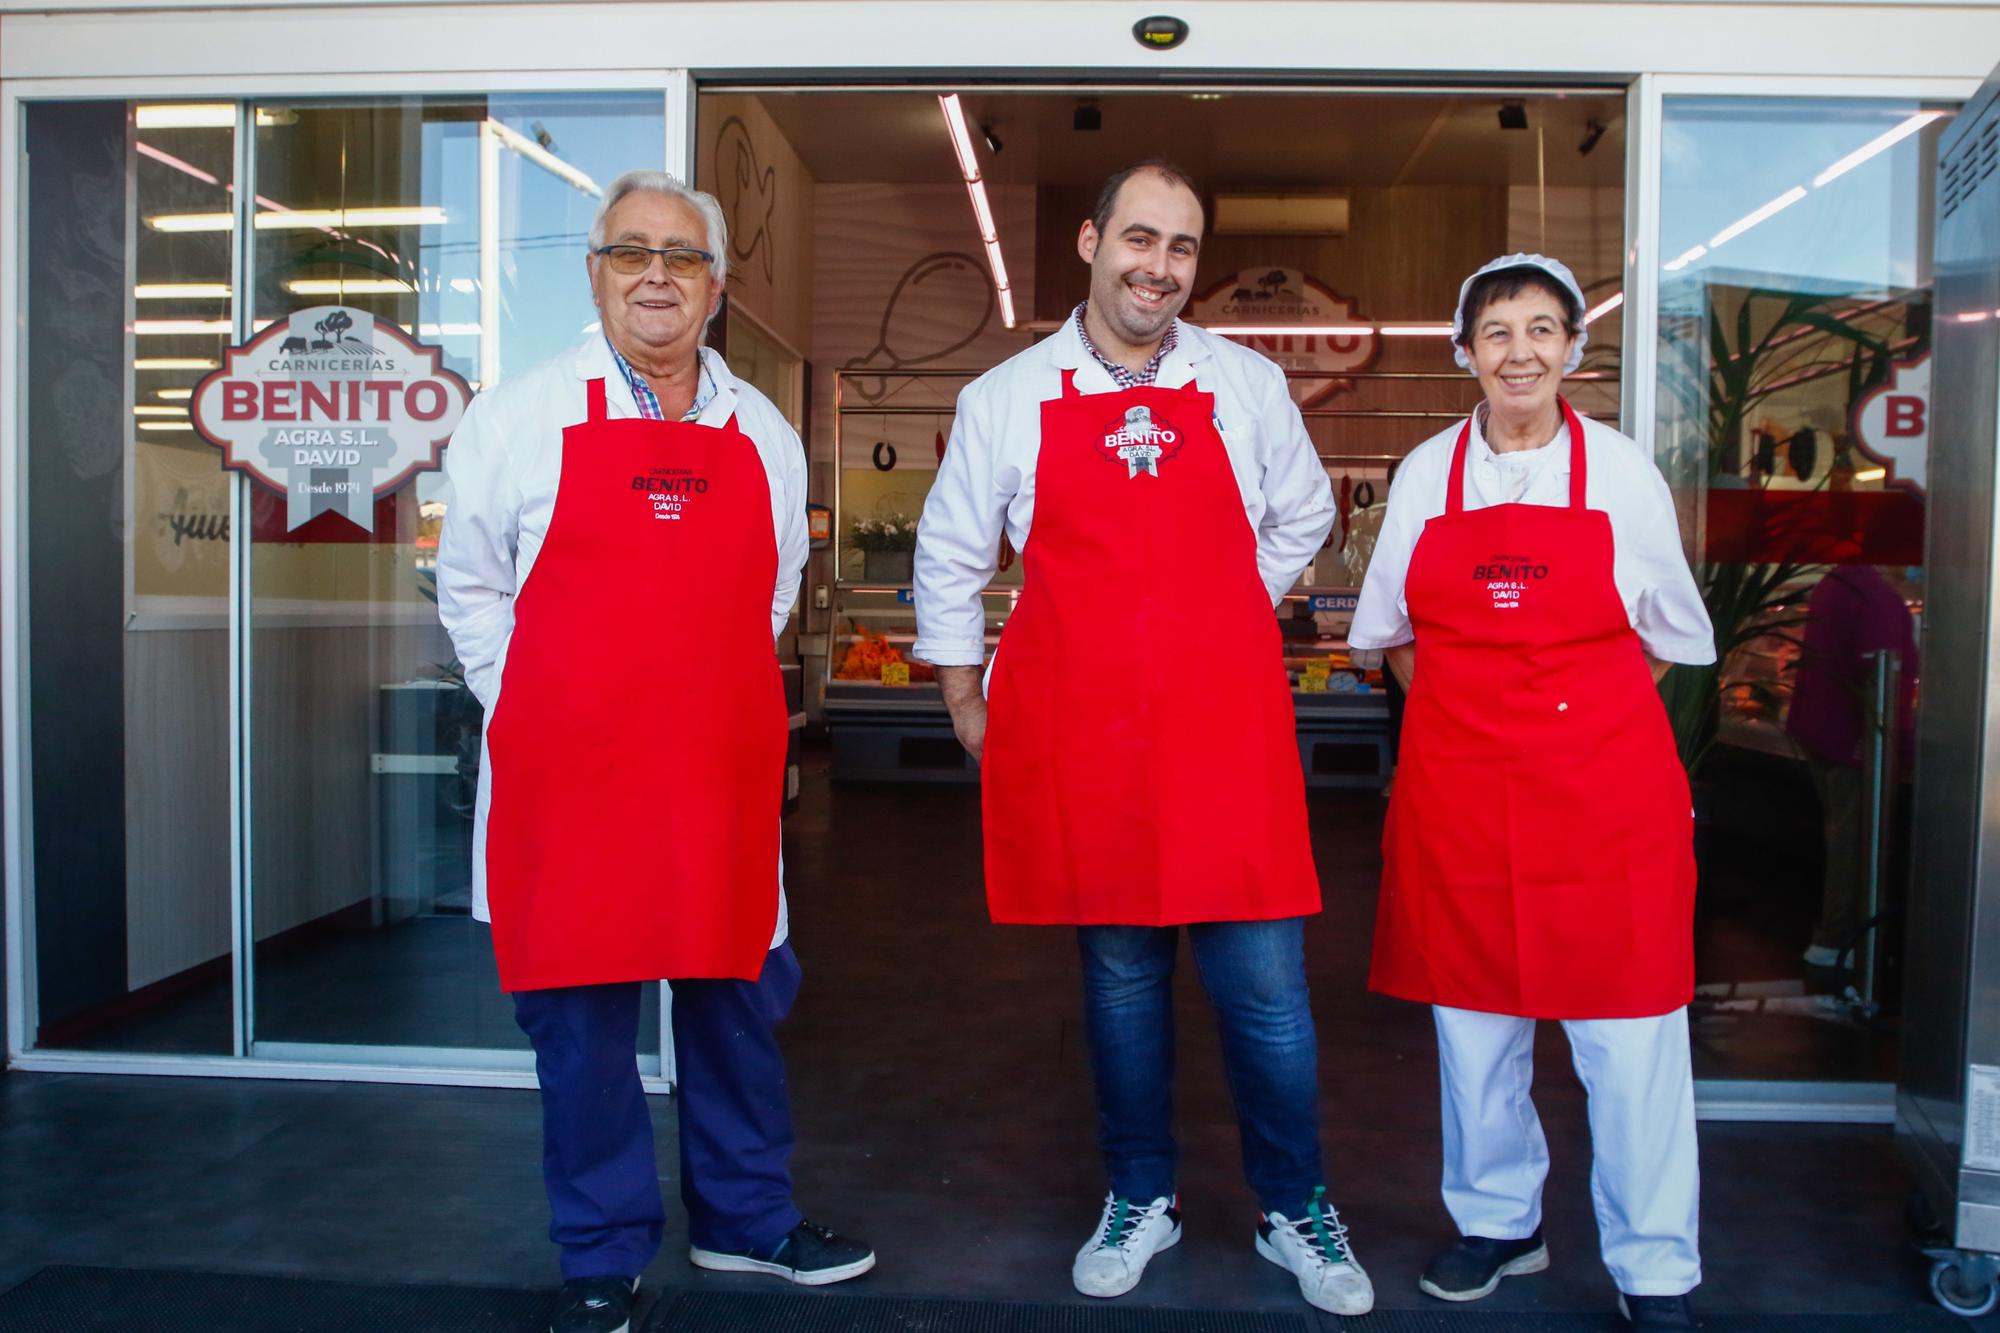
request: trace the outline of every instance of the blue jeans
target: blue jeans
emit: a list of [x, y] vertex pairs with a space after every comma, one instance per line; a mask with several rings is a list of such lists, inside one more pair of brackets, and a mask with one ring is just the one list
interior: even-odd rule
[[[1299, 1218], [1323, 1175], [1318, 1129], [1317, 1050], [1303, 963], [1303, 917], [1268, 921], [1196, 923], [1186, 927], [1199, 974], [1217, 1018], [1224, 1061], [1239, 1125], [1245, 1175], [1263, 1210]], [[1177, 1151], [1171, 1124], [1174, 1047], [1172, 981], [1180, 930], [1176, 927], [1086, 926], [1078, 930], [1088, 1031], [1099, 1114], [1099, 1139], [1114, 1194], [1143, 1201], [1174, 1194]]]

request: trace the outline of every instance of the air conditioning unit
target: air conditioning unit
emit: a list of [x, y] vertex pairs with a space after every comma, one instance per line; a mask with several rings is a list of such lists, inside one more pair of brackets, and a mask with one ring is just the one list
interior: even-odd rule
[[1343, 236], [1348, 230], [1349, 202], [1345, 194], [1311, 194], [1226, 194], [1215, 197], [1213, 231], [1218, 234], [1312, 236]]

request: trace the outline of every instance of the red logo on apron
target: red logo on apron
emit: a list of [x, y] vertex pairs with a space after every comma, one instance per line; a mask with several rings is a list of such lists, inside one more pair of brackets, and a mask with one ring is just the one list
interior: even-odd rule
[[1156, 417], [1151, 406], [1140, 404], [1128, 408], [1121, 419], [1110, 424], [1105, 431], [1101, 445], [1107, 460], [1125, 462], [1128, 479], [1135, 479], [1141, 475], [1159, 476], [1159, 463], [1179, 453], [1184, 439], [1184, 435], [1163, 417]]
[[631, 481], [632, 491], [643, 496], [655, 521], [678, 521], [709, 489], [709, 481], [685, 467], [655, 467], [645, 474], [634, 476]]
[[1548, 566], [1523, 555], [1495, 555], [1473, 566], [1472, 577], [1475, 582], [1485, 582], [1491, 594], [1493, 608], [1498, 611], [1519, 610], [1525, 595], [1534, 582], [1547, 578]]

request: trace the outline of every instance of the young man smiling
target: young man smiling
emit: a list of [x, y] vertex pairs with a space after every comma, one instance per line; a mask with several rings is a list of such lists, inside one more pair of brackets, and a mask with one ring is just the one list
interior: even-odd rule
[[[1373, 1293], [1325, 1190], [1318, 1132], [1316, 1044], [1303, 967], [1303, 918], [1321, 907], [1308, 836], [1293, 712], [1273, 608], [1320, 546], [1335, 518], [1330, 487], [1280, 368], [1256, 353], [1177, 320], [1195, 277], [1205, 213], [1192, 181], [1172, 165], [1149, 161], [1112, 176], [1078, 237], [1078, 254], [1091, 268], [1090, 296], [1058, 332], [968, 386], [920, 526], [915, 565], [916, 656], [934, 664], [959, 739], [982, 762], [986, 884], [994, 921], [1076, 926], [1109, 1196], [1072, 1269], [1078, 1291], [1108, 1298], [1133, 1289], [1152, 1256], [1180, 1239], [1172, 1128], [1172, 971], [1183, 925], [1220, 1026], [1248, 1180], [1260, 1207], [1252, 1241], [1260, 1254], [1291, 1272], [1311, 1304], [1344, 1315], [1369, 1311]], [[994, 661], [987, 701], [981, 592], [994, 571], [1003, 532], [1023, 554], [1026, 583]], [[1202, 669], [1188, 669], [1185, 648], [1203, 644]]]

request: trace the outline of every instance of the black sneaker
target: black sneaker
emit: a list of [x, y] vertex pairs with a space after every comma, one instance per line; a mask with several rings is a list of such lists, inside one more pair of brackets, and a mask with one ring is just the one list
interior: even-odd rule
[[840, 1282], [871, 1271], [876, 1261], [873, 1251], [864, 1244], [807, 1221], [803, 1221], [767, 1252], [718, 1252], [691, 1246], [690, 1259], [695, 1266], [715, 1271], [769, 1273], [801, 1285], [815, 1286]]
[[559, 1293], [556, 1313], [550, 1327], [551, 1333], [628, 1333], [639, 1282], [637, 1277], [596, 1276], [572, 1279], [564, 1282]]
[[1527, 1239], [1501, 1240], [1481, 1237], [1462, 1237], [1456, 1244], [1433, 1259], [1418, 1282], [1421, 1291], [1436, 1298], [1456, 1302], [1473, 1301], [1492, 1294], [1503, 1277], [1544, 1271], [1550, 1264], [1539, 1226]]
[[1619, 1311], [1634, 1328], [1676, 1330], [1695, 1330], [1699, 1327], [1686, 1294], [1667, 1296], [1633, 1295], [1621, 1293], [1618, 1304]]

